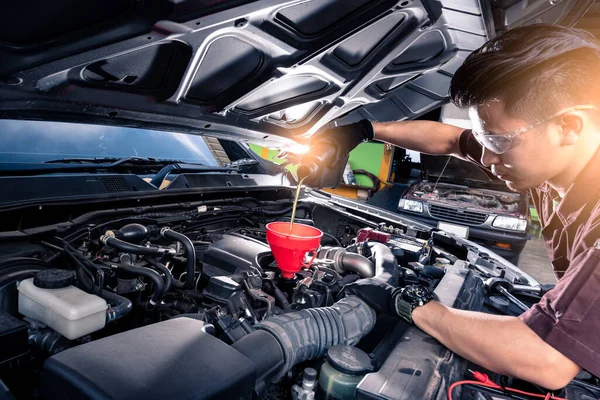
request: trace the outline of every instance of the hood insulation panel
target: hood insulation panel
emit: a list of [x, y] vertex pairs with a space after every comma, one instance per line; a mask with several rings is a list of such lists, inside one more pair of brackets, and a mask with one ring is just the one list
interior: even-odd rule
[[29, 16], [30, 8], [16, 4], [1, 17], [0, 46], [0, 118], [44, 119], [142, 127], [240, 139], [264, 143], [292, 144], [286, 138], [301, 141], [327, 124], [343, 116], [347, 122], [365, 117], [377, 120], [398, 120], [414, 118], [446, 102], [450, 78], [467, 55], [487, 40], [487, 29], [478, 0], [276, 0], [222, 2], [191, 0], [148, 0], [137, 2], [126, 0], [89, 0], [84, 9], [70, 0], [55, 0], [47, 9], [46, 20], [38, 21], [40, 29], [27, 29], [13, 21], [36, 21], [37, 16]]

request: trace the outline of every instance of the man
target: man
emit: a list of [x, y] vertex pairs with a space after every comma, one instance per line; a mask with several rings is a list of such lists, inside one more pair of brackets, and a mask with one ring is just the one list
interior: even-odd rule
[[362, 141], [375, 139], [427, 154], [447, 154], [471, 161], [490, 170], [514, 190], [530, 190], [543, 227], [543, 233], [555, 273], [560, 278], [555, 288], [544, 295], [541, 301], [518, 318], [452, 309], [430, 300], [427, 295], [404, 292], [369, 280], [360, 281], [345, 288], [344, 292], [361, 296], [376, 309], [398, 314], [435, 338], [457, 354], [497, 373], [514, 376], [551, 389], [563, 388], [583, 368], [600, 377], [600, 270], [600, 250], [597, 241], [600, 237], [600, 114], [595, 108], [600, 105], [600, 46], [590, 34], [580, 30], [557, 26], [537, 25], [514, 29], [492, 40], [469, 56], [453, 78], [450, 90], [451, 100], [458, 106], [468, 109], [474, 127], [471, 131], [431, 121], [376, 123], [365, 121], [328, 130], [313, 140], [312, 147], [317, 149], [324, 144], [336, 143], [342, 157]]

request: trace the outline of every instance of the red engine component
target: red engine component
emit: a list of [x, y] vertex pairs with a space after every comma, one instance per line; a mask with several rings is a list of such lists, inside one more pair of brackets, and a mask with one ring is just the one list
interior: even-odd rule
[[357, 242], [364, 242], [370, 240], [372, 240], [383, 243], [387, 243], [390, 239], [391, 235], [387, 233], [373, 230], [373, 228], [365, 228], [358, 231], [357, 237]]

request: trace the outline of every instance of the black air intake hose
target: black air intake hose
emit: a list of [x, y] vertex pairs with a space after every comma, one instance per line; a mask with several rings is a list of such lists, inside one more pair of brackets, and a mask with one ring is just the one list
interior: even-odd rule
[[375, 278], [397, 287], [399, 283], [399, 271], [396, 258], [389, 248], [384, 244], [376, 242], [366, 242], [365, 245], [369, 248], [374, 263], [362, 255], [347, 251], [347, 249], [339, 247], [322, 247], [318, 254], [318, 258], [323, 259], [329, 259], [334, 261], [333, 266], [337, 272], [355, 272], [363, 278]]
[[362, 278], [371, 278], [375, 276], [375, 265], [364, 256], [354, 253], [348, 252], [345, 248], [337, 247], [322, 247], [321, 251], [319, 251], [317, 258], [322, 259], [329, 259], [334, 261], [333, 266], [336, 271], [340, 273], [347, 272], [355, 272]]
[[[340, 344], [355, 345], [373, 328], [376, 320], [376, 314], [363, 300], [354, 296], [349, 296], [339, 301], [330, 307], [308, 309], [269, 318], [254, 327], [258, 330], [237, 341], [235, 347], [240, 349], [242, 340], [250, 341], [253, 335], [258, 336], [262, 331], [266, 331], [276, 339], [283, 351], [283, 367], [276, 371], [276, 379], [282, 378], [294, 365], [307, 360], [313, 360], [323, 357], [329, 347]], [[259, 370], [258, 375], [264, 375], [264, 371]], [[275, 363], [271, 362], [269, 368]]]
[[284, 369], [284, 354], [281, 346], [275, 336], [265, 331], [255, 330], [255, 331], [243, 337], [239, 340], [232, 344], [232, 347], [245, 356], [254, 363], [257, 372], [255, 380], [255, 391], [259, 394], [258, 398], [267, 397], [263, 395], [267, 384], [271, 382], [275, 376], [281, 376], [288, 371]]
[[132, 310], [132, 303], [129, 299], [106, 290], [101, 291], [100, 296], [108, 302], [112, 306], [107, 310], [106, 319], [107, 323], [114, 321], [123, 317], [129, 314]]
[[160, 233], [163, 237], [180, 242], [186, 250], [186, 276], [185, 283], [182, 283], [175, 279], [173, 281], [173, 285], [178, 288], [182, 286], [186, 289], [192, 289], [194, 286], [195, 275], [196, 257], [195, 247], [190, 239], [186, 236], [180, 233], [174, 231], [167, 227], [161, 229]]

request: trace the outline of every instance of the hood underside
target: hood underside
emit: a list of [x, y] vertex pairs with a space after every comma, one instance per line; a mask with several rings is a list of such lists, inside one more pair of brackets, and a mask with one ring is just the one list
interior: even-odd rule
[[[11, 2], [4, 6], [0, 23], [0, 118], [54, 120], [140, 127], [225, 137], [277, 145], [291, 144], [290, 138], [301, 141], [325, 125], [343, 116], [345, 121], [367, 118], [378, 120], [412, 119], [446, 102], [450, 78], [469, 53], [483, 44], [494, 28], [490, 26], [492, 10], [482, 10], [477, 0], [292, 0], [285, 1], [149, 0], [88, 0], [83, 4], [74, 0], [58, 0], [51, 2]], [[557, 6], [566, 15], [576, 1], [566, 1]]]
[[434, 156], [425, 154], [421, 154], [421, 167], [425, 178], [433, 180], [440, 178], [440, 180], [467, 180], [471, 183], [479, 183], [483, 186], [488, 185], [505, 187], [504, 182], [495, 177], [491, 172], [485, 170], [470, 162], [459, 159], [455, 157], [443, 156]]

